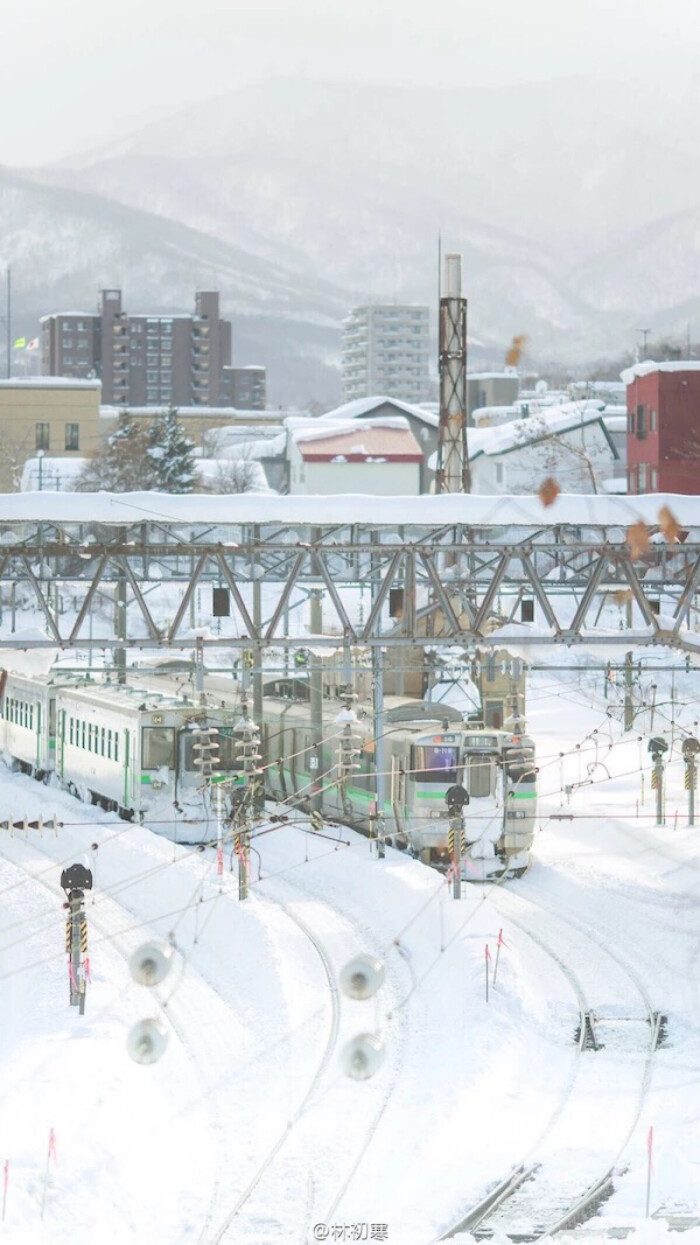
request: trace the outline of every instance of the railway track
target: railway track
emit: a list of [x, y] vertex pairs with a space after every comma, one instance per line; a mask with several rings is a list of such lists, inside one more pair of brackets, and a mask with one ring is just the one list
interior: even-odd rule
[[[439, 1237], [443, 1241], [465, 1230], [484, 1241], [501, 1232], [515, 1242], [544, 1240], [547, 1236], [585, 1222], [613, 1192], [615, 1169], [639, 1121], [650, 1079], [653, 1054], [659, 1042], [662, 1021], [636, 971], [575, 919], [545, 907], [532, 897], [501, 891], [496, 902], [503, 916], [556, 961], [574, 990], [579, 1016], [576, 1058], [567, 1088], [542, 1132], [519, 1163]], [[625, 1093], [632, 1096], [632, 1106], [621, 1126], [607, 1120], [606, 1127], [612, 1136], [605, 1165], [601, 1171], [600, 1118], [589, 1105], [608, 1096], [610, 1103], [617, 1102], [623, 1081]], [[598, 1003], [602, 981], [614, 987], [616, 1004]], [[553, 937], [568, 944], [566, 955], [552, 948]], [[529, 908], [527, 923], [514, 913]], [[595, 961], [591, 961], [590, 945], [595, 948]], [[576, 971], [568, 962], [575, 957]]]
[[267, 901], [276, 905], [312, 944], [320, 960], [328, 987], [331, 1003], [331, 1015], [327, 1039], [322, 1054], [303, 1098], [268, 1152], [218, 1227], [209, 1236], [209, 1228], [206, 1224], [200, 1239], [201, 1245], [206, 1241], [216, 1245], [225, 1240], [236, 1220], [270, 1170], [293, 1130], [305, 1114], [317, 1092], [336, 1048], [340, 1023], [339, 995], [332, 961], [324, 945], [307, 923], [282, 900], [266, 896]]

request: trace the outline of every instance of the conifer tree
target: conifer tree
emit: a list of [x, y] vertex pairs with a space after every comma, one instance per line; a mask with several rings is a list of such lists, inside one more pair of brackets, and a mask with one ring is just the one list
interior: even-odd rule
[[184, 432], [179, 422], [177, 409], [172, 406], [155, 418], [149, 428], [147, 452], [151, 468], [152, 483], [151, 487], [156, 491], [175, 494], [191, 493], [196, 480], [194, 456], [194, 443]]

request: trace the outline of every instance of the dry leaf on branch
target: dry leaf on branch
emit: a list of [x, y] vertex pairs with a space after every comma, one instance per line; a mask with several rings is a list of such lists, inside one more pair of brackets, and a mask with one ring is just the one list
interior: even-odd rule
[[681, 528], [671, 510], [666, 505], [660, 509], [658, 516], [659, 527], [664, 539], [669, 543], [674, 543], [678, 541], [681, 532]]
[[560, 487], [552, 477], [547, 477], [541, 485], [538, 491], [538, 495], [543, 506], [548, 507], [554, 504], [561, 491]]
[[627, 544], [633, 559], [639, 558], [648, 550], [650, 542], [648, 530], [645, 524], [641, 520], [627, 529]]

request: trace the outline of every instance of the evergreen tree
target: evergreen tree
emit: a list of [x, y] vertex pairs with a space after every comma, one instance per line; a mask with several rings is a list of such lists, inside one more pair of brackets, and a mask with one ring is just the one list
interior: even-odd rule
[[179, 422], [177, 409], [171, 406], [168, 410], [159, 414], [150, 425], [147, 454], [150, 463], [153, 489], [160, 492], [175, 494], [192, 493], [197, 478], [194, 459], [194, 443], [184, 432]]
[[105, 445], [96, 451], [88, 461], [76, 483], [77, 491], [93, 492], [101, 490], [111, 492], [145, 491], [153, 488], [153, 467], [148, 455], [149, 438], [148, 431], [141, 420], [134, 420], [128, 410], [121, 410], [118, 416], [116, 428], [108, 437]]

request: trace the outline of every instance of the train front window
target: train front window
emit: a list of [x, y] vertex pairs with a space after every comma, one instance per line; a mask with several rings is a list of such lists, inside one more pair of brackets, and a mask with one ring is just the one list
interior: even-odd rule
[[142, 732], [142, 770], [153, 771], [165, 767], [169, 769], [175, 769], [175, 732], [173, 728], [155, 727], [143, 727]]
[[482, 755], [473, 755], [468, 758], [468, 770], [467, 787], [471, 798], [485, 798], [490, 796], [492, 792], [492, 763], [490, 757]]
[[457, 782], [458, 747], [439, 745], [415, 745], [412, 750], [411, 775], [414, 781], [426, 783], [444, 783], [453, 784]]

